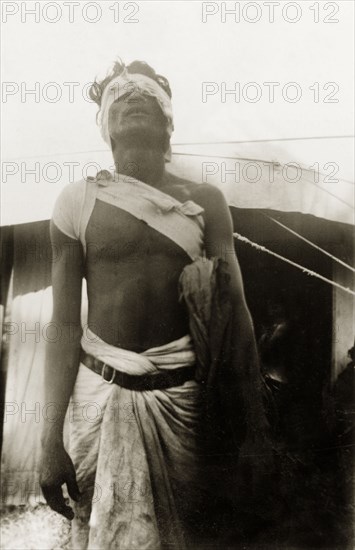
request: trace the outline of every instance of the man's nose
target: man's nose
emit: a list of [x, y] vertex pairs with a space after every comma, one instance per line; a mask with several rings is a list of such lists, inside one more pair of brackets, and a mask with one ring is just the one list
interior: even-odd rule
[[144, 91], [137, 88], [130, 93], [128, 97], [128, 101], [131, 102], [139, 101], [140, 102], [146, 102], [148, 98], [148, 96]]

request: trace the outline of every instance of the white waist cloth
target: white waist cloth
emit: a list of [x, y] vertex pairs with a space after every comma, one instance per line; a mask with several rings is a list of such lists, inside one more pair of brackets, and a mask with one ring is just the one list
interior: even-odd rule
[[186, 335], [179, 339], [159, 347], [151, 348], [139, 354], [132, 351], [121, 349], [104, 342], [89, 329], [87, 329], [81, 341], [81, 345], [84, 351], [116, 369], [123, 372], [134, 375], [141, 375], [149, 373], [155, 373], [159, 370], [175, 369], [179, 367], [193, 365], [195, 362], [195, 354], [190, 334]]
[[[70, 444], [69, 453], [75, 466], [79, 487], [83, 495], [80, 503], [73, 503], [75, 518], [72, 524], [72, 543], [74, 549], [157, 550], [167, 547], [178, 550], [186, 548], [186, 520], [196, 508], [199, 491], [197, 433], [201, 404], [200, 386], [192, 379], [178, 387], [151, 391], [132, 391], [114, 384], [110, 385], [81, 363], [69, 408]], [[193, 365], [196, 359], [189, 335], [162, 346], [150, 349], [141, 354], [117, 348], [102, 341], [90, 330], [81, 344], [84, 350], [117, 369], [132, 374], [143, 374], [159, 370]]]

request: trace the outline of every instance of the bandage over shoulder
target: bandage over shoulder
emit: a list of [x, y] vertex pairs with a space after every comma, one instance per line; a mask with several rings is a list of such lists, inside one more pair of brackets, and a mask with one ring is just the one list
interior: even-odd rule
[[203, 253], [203, 238], [204, 221], [202, 216], [203, 208], [189, 199], [183, 203], [154, 187], [133, 178], [119, 174], [113, 176], [107, 171], [101, 171], [106, 173], [105, 177], [98, 175], [94, 178], [69, 184], [60, 194], [55, 204], [52, 219], [57, 228], [70, 238], [80, 240], [85, 256], [87, 247], [86, 238], [86, 230], [97, 199], [126, 211], [159, 232], [180, 246], [193, 260]]
[[80, 224], [81, 216], [85, 200], [85, 196], [86, 184], [85, 179], [77, 182], [69, 184], [62, 190], [55, 203], [55, 204], [52, 216], [52, 220], [58, 229], [70, 238], [80, 240]]

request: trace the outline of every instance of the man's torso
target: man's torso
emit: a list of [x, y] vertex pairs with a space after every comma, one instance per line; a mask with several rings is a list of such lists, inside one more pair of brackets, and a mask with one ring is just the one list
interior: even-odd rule
[[[192, 261], [185, 251], [170, 239], [124, 210], [97, 199], [86, 230], [87, 251], [86, 256], [86, 271], [89, 305], [88, 324], [92, 331], [110, 344], [137, 352], [166, 343], [179, 338], [188, 332], [188, 319], [186, 310], [178, 299], [178, 281], [183, 268]], [[164, 193], [169, 194], [181, 202], [194, 199], [194, 192], [197, 185], [169, 175], [169, 179], [163, 189]]]

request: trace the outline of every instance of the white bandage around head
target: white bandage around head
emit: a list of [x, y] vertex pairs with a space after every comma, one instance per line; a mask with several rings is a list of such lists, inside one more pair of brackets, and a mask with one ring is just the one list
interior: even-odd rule
[[[108, 125], [109, 115], [109, 110], [113, 102], [127, 94], [138, 92], [144, 93], [156, 98], [161, 109], [167, 120], [167, 131], [170, 138], [174, 128], [173, 121], [172, 104], [169, 96], [157, 82], [147, 76], [140, 74], [129, 74], [126, 69], [120, 75], [113, 78], [107, 85], [103, 93], [101, 101], [101, 107], [98, 118], [98, 123], [102, 137], [107, 144], [111, 147], [111, 143]], [[166, 154], [166, 160], [170, 161], [171, 157], [171, 152], [170, 147]]]

